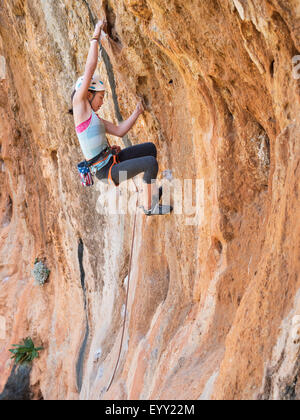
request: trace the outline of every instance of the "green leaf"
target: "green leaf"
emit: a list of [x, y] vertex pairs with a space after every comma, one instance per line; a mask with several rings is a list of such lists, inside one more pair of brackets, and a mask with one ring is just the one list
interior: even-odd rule
[[20, 355], [20, 354], [16, 356], [16, 363], [22, 362], [21, 361], [23, 357], [23, 355]]
[[35, 348], [32, 339], [29, 337], [24, 338], [22, 344], [14, 344], [11, 346], [16, 347], [8, 350], [13, 354], [10, 359], [15, 359], [15, 363], [18, 364], [23, 364], [32, 362], [34, 359], [39, 357], [39, 351], [44, 349], [43, 347], [39, 347]]
[[28, 348], [33, 348], [34, 346], [32, 339], [29, 337], [27, 337], [24, 341], [25, 346], [30, 347]]
[[30, 350], [26, 347], [21, 347], [16, 350], [18, 353], [26, 353]]

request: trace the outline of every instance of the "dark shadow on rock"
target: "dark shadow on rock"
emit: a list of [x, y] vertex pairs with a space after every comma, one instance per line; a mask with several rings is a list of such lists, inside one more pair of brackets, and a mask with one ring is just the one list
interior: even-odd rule
[[30, 388], [30, 381], [31, 365], [22, 365], [18, 367], [15, 364], [5, 386], [3, 391], [0, 395], [0, 401], [7, 400], [31, 400], [32, 394]]

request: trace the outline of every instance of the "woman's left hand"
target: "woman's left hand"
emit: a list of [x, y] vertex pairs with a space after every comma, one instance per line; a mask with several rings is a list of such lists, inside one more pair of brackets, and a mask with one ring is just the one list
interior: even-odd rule
[[116, 145], [114, 145], [113, 144], [112, 149], [115, 150], [116, 154], [119, 154], [121, 151], [121, 147]]
[[136, 110], [135, 110], [138, 114], [139, 115], [143, 113], [145, 109], [144, 108], [142, 100], [140, 100], [137, 105], [136, 108]]
[[98, 20], [97, 24], [96, 24], [93, 36], [94, 37], [99, 39], [102, 29], [103, 31], [106, 27], [107, 23], [106, 19], [101, 19], [103, 20]]

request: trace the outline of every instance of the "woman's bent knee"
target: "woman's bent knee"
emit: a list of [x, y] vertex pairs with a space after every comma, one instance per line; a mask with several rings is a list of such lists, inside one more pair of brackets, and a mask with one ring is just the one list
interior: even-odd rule
[[148, 142], [146, 143], [149, 148], [149, 154], [150, 154], [156, 158], [157, 156], [157, 150], [156, 145], [152, 142]]
[[145, 159], [145, 164], [146, 162], [144, 176], [143, 178], [144, 182], [149, 183], [147, 184], [155, 182], [156, 176], [157, 178], [158, 168], [158, 163], [155, 157], [151, 156], [147, 156]]
[[145, 163], [148, 168], [154, 168], [158, 167], [158, 162], [156, 158], [157, 157], [151, 156], [146, 156], [145, 159]]

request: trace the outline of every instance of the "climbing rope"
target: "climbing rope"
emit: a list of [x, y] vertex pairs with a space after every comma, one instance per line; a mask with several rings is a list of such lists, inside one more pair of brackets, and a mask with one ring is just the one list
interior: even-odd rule
[[[122, 331], [120, 346], [117, 361], [115, 366], [114, 371], [109, 384], [106, 390], [106, 393], [110, 388], [111, 386], [115, 376], [118, 366], [121, 354], [124, 336], [126, 321], [127, 309], [128, 303], [129, 289], [130, 283], [131, 267], [133, 251], [134, 241], [135, 235], [136, 217], [137, 213], [138, 193], [137, 195], [136, 205], [135, 212], [132, 238], [130, 256], [128, 275], [128, 280], [126, 296], [125, 309], [123, 324]], [[132, 180], [136, 189], [137, 194], [138, 192], [138, 189], [133, 179]]]

